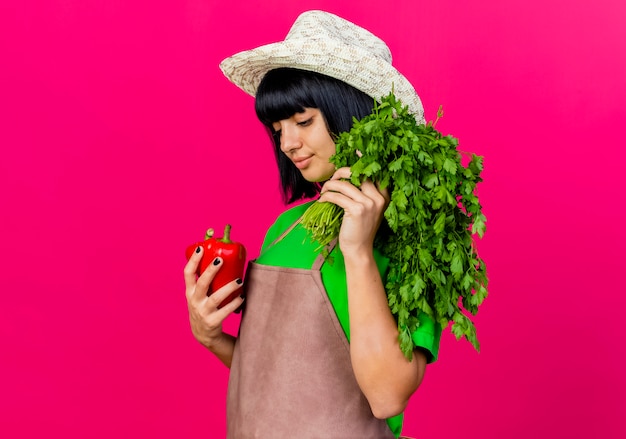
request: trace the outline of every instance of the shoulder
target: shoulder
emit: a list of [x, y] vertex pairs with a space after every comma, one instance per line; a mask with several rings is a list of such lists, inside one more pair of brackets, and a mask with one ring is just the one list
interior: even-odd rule
[[314, 201], [309, 201], [304, 203], [291, 207], [280, 214], [267, 231], [262, 247], [263, 249], [277, 238], [289, 227], [303, 215], [303, 214]]
[[287, 222], [290, 225], [300, 217], [303, 216], [302, 215], [314, 201], [308, 201], [292, 207], [286, 210], [278, 216], [274, 224], [283, 223]]

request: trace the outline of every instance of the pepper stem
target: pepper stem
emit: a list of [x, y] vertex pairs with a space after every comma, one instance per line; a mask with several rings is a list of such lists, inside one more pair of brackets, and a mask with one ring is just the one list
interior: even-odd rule
[[222, 242], [227, 243], [231, 243], [230, 236], [231, 226], [230, 224], [226, 224], [224, 230], [223, 238], [221, 240]]
[[214, 234], [214, 229], [210, 228], [209, 228], [206, 233], [205, 236], [205, 240], [208, 239], [212, 238]]

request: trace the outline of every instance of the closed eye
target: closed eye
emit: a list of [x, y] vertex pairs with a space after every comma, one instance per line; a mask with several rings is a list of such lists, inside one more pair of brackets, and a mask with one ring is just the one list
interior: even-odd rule
[[311, 125], [312, 121], [312, 118], [311, 118], [304, 121], [300, 122], [297, 123], [298, 126], [305, 127]]

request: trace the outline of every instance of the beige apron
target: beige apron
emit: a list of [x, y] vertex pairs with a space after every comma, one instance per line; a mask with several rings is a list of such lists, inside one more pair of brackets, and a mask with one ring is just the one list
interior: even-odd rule
[[349, 354], [349, 345], [322, 283], [320, 269], [324, 261], [320, 254], [311, 270], [266, 266], [250, 262], [246, 276], [246, 300], [232, 362], [228, 387], [227, 408], [228, 439], [353, 439], [394, 439], [385, 420], [375, 418], [355, 379]]

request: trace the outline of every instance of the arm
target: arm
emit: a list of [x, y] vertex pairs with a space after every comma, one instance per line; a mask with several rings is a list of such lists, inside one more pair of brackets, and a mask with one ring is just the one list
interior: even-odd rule
[[185, 267], [184, 274], [191, 329], [195, 338], [215, 355], [226, 366], [230, 368], [236, 337], [222, 331], [222, 323], [226, 317], [236, 310], [243, 303], [243, 298], [237, 297], [219, 310], [218, 307], [222, 301], [228, 297], [231, 293], [241, 286], [240, 279], [232, 281], [207, 297], [209, 286], [215, 275], [221, 267], [222, 263], [221, 258], [216, 258], [212, 264], [196, 279], [196, 270], [202, 256], [203, 248], [199, 247], [200, 251], [194, 253]]
[[399, 348], [397, 324], [388, 306], [386, 294], [373, 255], [373, 242], [388, 202], [388, 193], [377, 189], [372, 182], [364, 182], [360, 189], [341, 179], [349, 177], [349, 168], [341, 168], [323, 187], [320, 200], [334, 203], [344, 208], [344, 217], [339, 236], [339, 244], [345, 260], [348, 294], [351, 339], [350, 354], [356, 378], [376, 417], [387, 418], [403, 412], [410, 397], [421, 383], [425, 371], [426, 357], [421, 351], [415, 351], [412, 361], [408, 361]]
[[347, 276], [351, 339], [351, 358], [357, 381], [368, 400], [375, 416], [382, 418], [388, 418], [404, 411], [411, 395], [416, 391], [423, 378], [426, 365], [426, 356], [420, 351], [414, 351], [412, 361], [409, 362], [401, 351], [399, 346], [397, 324], [389, 309], [386, 295], [373, 255], [369, 254], [344, 256]]

